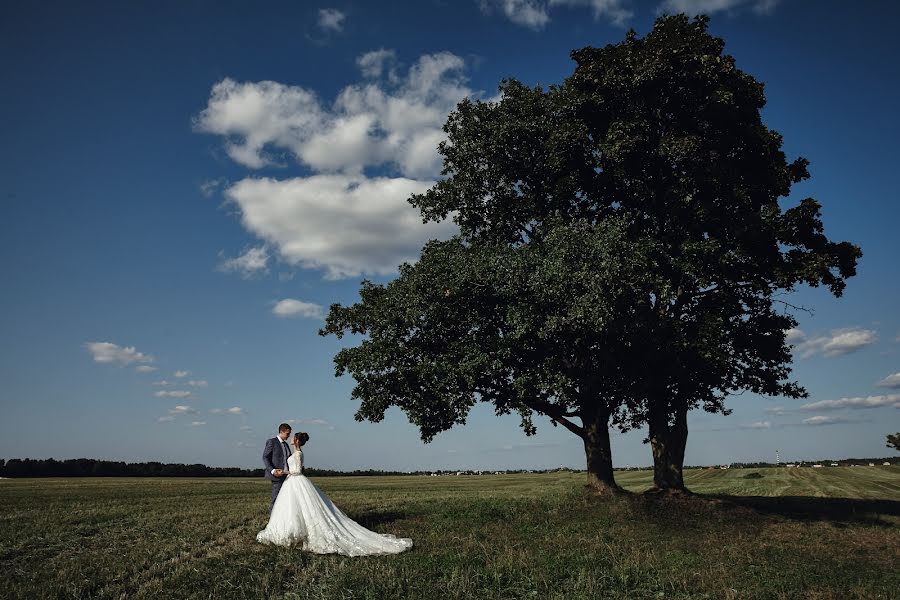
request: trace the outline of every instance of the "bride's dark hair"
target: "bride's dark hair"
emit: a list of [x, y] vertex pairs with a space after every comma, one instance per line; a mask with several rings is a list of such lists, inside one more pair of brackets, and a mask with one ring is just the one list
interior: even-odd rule
[[293, 438], [295, 445], [299, 447], [304, 445], [309, 439], [308, 433], [304, 432], [298, 432], [294, 434]]

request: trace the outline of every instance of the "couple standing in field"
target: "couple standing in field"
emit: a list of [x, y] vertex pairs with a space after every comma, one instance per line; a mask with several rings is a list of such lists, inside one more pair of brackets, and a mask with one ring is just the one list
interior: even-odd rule
[[[335, 553], [350, 556], [399, 553], [412, 547], [412, 540], [369, 531], [348, 517], [320, 490], [303, 473], [303, 446], [310, 440], [306, 432], [297, 432], [291, 438], [291, 426], [283, 422], [279, 427], [277, 436], [267, 440], [262, 457], [265, 469], [264, 476], [272, 482], [272, 499], [270, 507], [270, 518], [266, 528], [257, 535], [257, 542], [280, 545], [303, 545], [301, 549], [320, 554]], [[296, 450], [291, 451], [288, 445], [288, 437]]]

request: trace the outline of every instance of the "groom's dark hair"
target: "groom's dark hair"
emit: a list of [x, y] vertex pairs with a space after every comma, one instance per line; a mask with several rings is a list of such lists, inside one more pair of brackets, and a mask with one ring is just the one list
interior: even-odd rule
[[288, 431], [289, 432], [291, 431], [291, 427], [288, 423], [283, 423], [279, 425], [278, 432], [280, 433], [284, 431]]

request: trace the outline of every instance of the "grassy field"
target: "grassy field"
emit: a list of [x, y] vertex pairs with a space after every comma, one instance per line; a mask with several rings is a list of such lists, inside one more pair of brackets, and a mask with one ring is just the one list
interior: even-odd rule
[[[584, 492], [581, 475], [567, 473], [470, 477], [326, 478], [315, 480], [348, 514], [370, 528], [415, 539], [415, 549], [398, 556], [357, 558], [308, 555], [297, 550], [256, 545], [254, 536], [266, 523], [269, 488], [264, 480], [192, 479], [73, 479], [0, 481], [0, 594], [5, 598], [481, 598], [631, 598], [900, 598], [900, 468], [894, 467], [698, 470], [687, 473], [687, 484], [701, 496], [670, 499], [630, 496], [600, 499]], [[649, 472], [619, 473], [619, 481], [632, 492], [648, 488]]]

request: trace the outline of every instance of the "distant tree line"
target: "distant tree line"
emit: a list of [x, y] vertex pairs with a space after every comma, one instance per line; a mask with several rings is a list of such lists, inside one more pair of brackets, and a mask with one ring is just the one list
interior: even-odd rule
[[[131, 463], [82, 458], [65, 460], [45, 459], [0, 459], [0, 477], [190, 477], [263, 477], [263, 469], [244, 469], [236, 467], [212, 467], [201, 464], [180, 464], [154, 462]], [[347, 472], [329, 469], [305, 468], [305, 474], [314, 477], [343, 476], [377, 476], [406, 475], [411, 473], [395, 471], [371, 470], [356, 470]]]
[[155, 462], [131, 463], [83, 458], [63, 460], [47, 459], [25, 459], [0, 460], [0, 476], [7, 477], [256, 477], [262, 477], [262, 469], [243, 469], [235, 467], [211, 467], [201, 464], [174, 464]]

